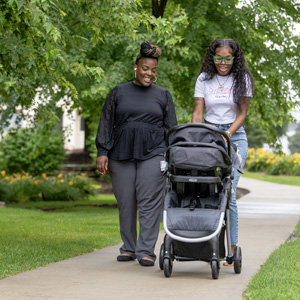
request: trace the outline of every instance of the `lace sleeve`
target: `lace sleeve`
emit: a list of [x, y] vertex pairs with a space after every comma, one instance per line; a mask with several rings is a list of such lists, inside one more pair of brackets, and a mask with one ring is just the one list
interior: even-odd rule
[[114, 136], [113, 131], [114, 127], [115, 103], [115, 99], [117, 90], [116, 86], [109, 94], [106, 100], [101, 113], [100, 120], [96, 137], [97, 157], [104, 155], [107, 156], [107, 152], [113, 148], [114, 142]]
[[177, 125], [177, 121], [175, 109], [171, 94], [170, 95], [169, 91], [166, 91], [167, 103], [167, 104], [164, 110], [164, 126], [167, 131], [171, 128]]

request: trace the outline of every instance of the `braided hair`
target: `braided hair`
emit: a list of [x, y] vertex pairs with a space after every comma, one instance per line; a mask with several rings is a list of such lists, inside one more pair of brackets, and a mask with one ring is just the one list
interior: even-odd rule
[[247, 94], [247, 80], [250, 84], [253, 95], [254, 83], [253, 78], [246, 66], [244, 56], [241, 48], [238, 43], [234, 40], [230, 39], [218, 39], [210, 44], [206, 52], [204, 60], [201, 68], [200, 73], [205, 72], [206, 74], [204, 80], [210, 80], [218, 73], [213, 58], [215, 54], [217, 48], [222, 47], [227, 47], [232, 49], [232, 54], [234, 57], [233, 65], [231, 69], [231, 73], [233, 76], [233, 101], [240, 107], [243, 103], [244, 98], [243, 96]]
[[161, 54], [162, 53], [161, 49], [157, 46], [153, 45], [148, 41], [141, 43], [141, 45], [140, 52], [137, 57], [135, 63], [136, 64], [138, 64], [139, 60], [143, 57], [148, 57], [153, 58], [158, 60], [158, 58]]

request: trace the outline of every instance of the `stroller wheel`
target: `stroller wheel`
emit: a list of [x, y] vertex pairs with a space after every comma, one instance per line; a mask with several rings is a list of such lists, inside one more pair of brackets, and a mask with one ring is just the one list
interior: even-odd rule
[[219, 275], [219, 270], [218, 261], [214, 260], [211, 261], [211, 266], [212, 278], [214, 279], [218, 279]]
[[164, 252], [165, 250], [164, 243], [162, 243], [160, 248], [159, 257], [159, 266], [162, 271], [164, 268]]
[[234, 270], [236, 274], [240, 274], [241, 273], [242, 263], [242, 255], [241, 248], [238, 246], [237, 245], [234, 249], [234, 254], [233, 258], [234, 264]]
[[163, 262], [163, 268], [165, 277], [170, 277], [172, 273], [172, 262], [167, 258], [165, 258]]

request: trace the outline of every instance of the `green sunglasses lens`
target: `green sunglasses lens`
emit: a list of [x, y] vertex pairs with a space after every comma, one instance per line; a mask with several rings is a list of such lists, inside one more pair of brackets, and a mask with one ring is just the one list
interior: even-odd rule
[[214, 58], [214, 63], [217, 64], [221, 64], [223, 62], [226, 64], [231, 65], [233, 62], [234, 57], [225, 57], [225, 58], [218, 56], [217, 56], [212, 57]]

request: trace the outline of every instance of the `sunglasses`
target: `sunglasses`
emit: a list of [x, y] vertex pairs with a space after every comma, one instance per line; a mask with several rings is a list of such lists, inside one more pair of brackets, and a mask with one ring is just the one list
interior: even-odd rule
[[224, 58], [220, 56], [213, 56], [214, 62], [216, 64], [221, 64], [223, 62], [228, 65], [232, 65], [233, 63], [234, 57], [224, 57]]

